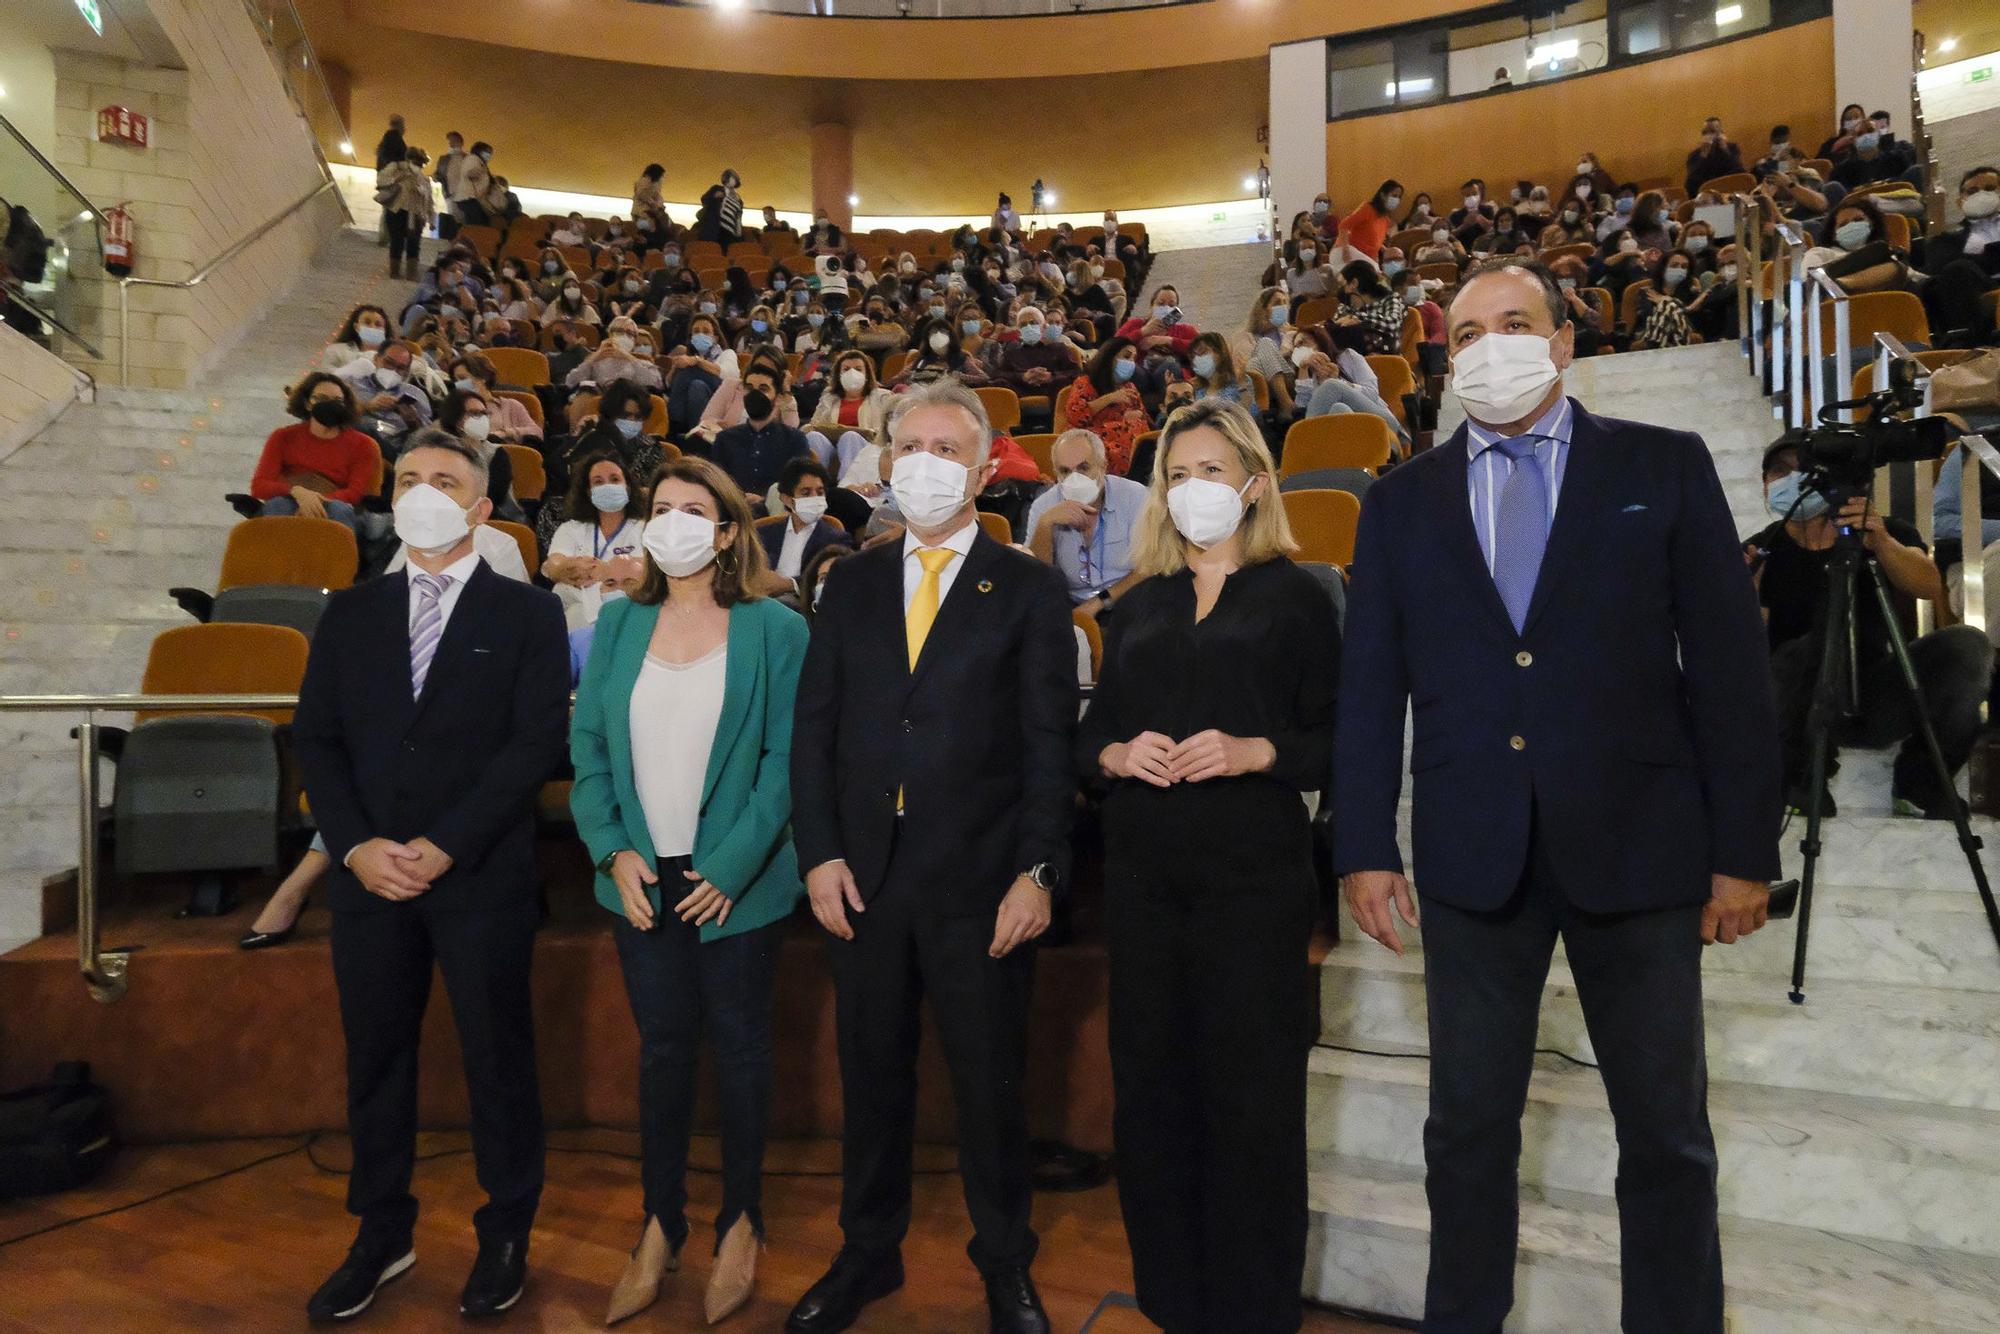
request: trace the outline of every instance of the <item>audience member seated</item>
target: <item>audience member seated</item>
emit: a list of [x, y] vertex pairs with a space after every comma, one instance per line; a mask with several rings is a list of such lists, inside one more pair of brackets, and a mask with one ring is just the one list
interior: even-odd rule
[[1956, 228], [1933, 231], [1925, 240], [1921, 254], [1923, 269], [1930, 277], [1921, 290], [1936, 346], [1972, 346], [1992, 333], [1980, 299], [2000, 284], [2000, 169], [1987, 164], [1965, 172], [1959, 181], [1957, 202], [1962, 220]]
[[640, 328], [631, 317], [622, 315], [610, 321], [605, 338], [564, 381], [568, 387], [593, 386], [601, 387], [617, 380], [629, 380], [654, 391], [664, 387], [660, 370], [653, 360], [634, 355], [641, 339]]
[[388, 338], [388, 316], [382, 307], [372, 304], [361, 304], [354, 307], [334, 339], [321, 352], [316, 363], [318, 369], [337, 373], [358, 361], [372, 361]]
[[1329, 265], [1326, 243], [1316, 238], [1288, 241], [1285, 246], [1286, 262], [1281, 272], [1275, 276], [1296, 300], [1304, 300], [1328, 294], [1333, 284], [1335, 271]]
[[1597, 219], [1597, 235], [1600, 245], [1620, 231], [1630, 230], [1637, 205], [1639, 190], [1636, 184], [1626, 183], [1618, 186], [1612, 197], [1609, 209]]
[[430, 401], [424, 392], [409, 381], [413, 355], [402, 343], [387, 343], [368, 361], [355, 362], [338, 373], [354, 392], [358, 413], [357, 428], [377, 442], [386, 463], [400, 454], [403, 442], [410, 432], [429, 423], [432, 413]]
[[[586, 414], [578, 423], [578, 432], [567, 451], [549, 460], [548, 485], [553, 491], [565, 491], [572, 484], [575, 462], [596, 454], [611, 454], [620, 459], [628, 482], [654, 477], [666, 455], [659, 440], [644, 430], [653, 405], [649, 391], [630, 381], [615, 381], [603, 393], [594, 414]], [[565, 517], [562, 505], [544, 504], [537, 513], [536, 530], [540, 548], [546, 553], [558, 523]]]
[[1359, 326], [1365, 354], [1400, 355], [1406, 310], [1381, 272], [1366, 260], [1356, 260], [1340, 272], [1340, 293], [1346, 309], [1334, 319], [1336, 323]]
[[300, 423], [278, 428], [267, 438], [250, 484], [250, 494], [262, 502], [261, 514], [330, 518], [354, 528], [357, 508], [374, 483], [380, 452], [368, 436], [353, 428], [356, 405], [351, 387], [338, 376], [319, 371], [306, 376], [291, 394], [286, 410]]
[[1484, 181], [1480, 178], [1470, 178], [1461, 185], [1461, 206], [1448, 215], [1447, 222], [1453, 237], [1465, 246], [1469, 246], [1492, 228], [1495, 212], [1493, 204], [1487, 200]]
[[813, 457], [795, 457], [786, 462], [779, 476], [777, 490], [785, 522], [759, 525], [758, 534], [771, 568], [769, 592], [775, 595], [798, 594], [803, 570], [830, 546], [850, 546], [849, 535], [826, 519], [832, 480], [828, 470]]
[[869, 298], [862, 311], [848, 322], [848, 333], [851, 341], [864, 350], [880, 353], [903, 350], [908, 347], [909, 337], [904, 327], [892, 313], [890, 304], [878, 288]]
[[1350, 348], [1334, 348], [1330, 339], [1317, 332], [1306, 332], [1292, 353], [1296, 373], [1291, 395], [1296, 404], [1304, 405], [1302, 416], [1313, 417], [1350, 412], [1367, 413], [1382, 418], [1399, 440], [1408, 441], [1407, 432], [1382, 396], [1379, 380], [1363, 355]]
[[567, 626], [571, 631], [594, 623], [605, 599], [618, 596], [622, 584], [643, 574], [641, 555], [647, 501], [642, 489], [631, 485], [619, 454], [596, 451], [580, 459], [572, 469], [570, 484], [561, 507], [562, 520], [546, 543], [547, 557], [539, 572], [550, 581], [564, 608]]
[[1884, 149], [1884, 135], [1866, 122], [1863, 127], [1852, 139], [1852, 151], [1835, 163], [1830, 179], [1848, 190], [1882, 181], [1900, 179], [1907, 168], [1900, 156]]
[[489, 438], [502, 444], [526, 444], [539, 448], [545, 434], [524, 405], [516, 399], [502, 397], [497, 393], [498, 373], [490, 359], [476, 351], [467, 351], [448, 364], [448, 373], [454, 390], [481, 391], [486, 395], [491, 414]]
[[[686, 433], [686, 439], [697, 449], [710, 443], [725, 430], [743, 424], [748, 418], [745, 407], [746, 383], [751, 371], [760, 369], [772, 373], [783, 383], [787, 378], [787, 366], [784, 353], [766, 345], [747, 355], [742, 361], [748, 368], [740, 376], [722, 381], [709, 401], [700, 421]], [[797, 429], [800, 419], [797, 398], [788, 389], [778, 396], [778, 418], [787, 425]]]
[[[1575, 346], [1577, 356], [1595, 355], [1608, 348], [1615, 312], [1603, 312], [1581, 293], [1589, 285], [1585, 261], [1575, 256], [1563, 256], [1550, 263], [1549, 267], [1562, 292], [1567, 315], [1575, 330]], [[1427, 342], [1429, 330], [1429, 319], [1426, 315]]]
[[860, 456], [886, 439], [887, 419], [895, 395], [877, 384], [873, 359], [864, 352], [850, 349], [837, 354], [832, 363], [828, 388], [820, 395], [807, 437], [815, 458], [838, 476], [841, 487], [879, 488], [879, 469], [873, 456], [864, 461]]
[[724, 344], [722, 326], [713, 314], [713, 302], [702, 302], [688, 322], [687, 342], [667, 354], [672, 376], [666, 390], [671, 434], [683, 438], [702, 418], [709, 402], [724, 381], [739, 377], [739, 361], [736, 353]]
[[975, 360], [968, 358], [946, 317], [926, 315], [917, 324], [913, 341], [915, 351], [900, 373], [891, 383], [897, 388], [924, 385], [948, 377], [976, 386], [986, 384], [986, 374]]
[[1139, 365], [1139, 345], [1121, 333], [1105, 342], [1070, 386], [1062, 428], [1087, 430], [1103, 442], [1109, 471], [1122, 477], [1128, 472], [1138, 435], [1152, 429], [1136, 379]]
[[1469, 257], [1469, 253], [1447, 224], [1440, 220], [1432, 225], [1429, 240], [1418, 246], [1413, 257], [1415, 264], [1422, 265], [1450, 263], [1463, 268]]
[[494, 400], [482, 389], [471, 390], [453, 389], [437, 415], [437, 425], [456, 436], [478, 452], [488, 473], [488, 497], [493, 506], [493, 518], [509, 522], [525, 522], [527, 517], [519, 502], [512, 494], [512, 458], [493, 441], [492, 432]]
[[1690, 197], [1697, 195], [1708, 181], [1725, 176], [1739, 174], [1745, 170], [1740, 148], [1724, 134], [1721, 118], [1711, 116], [1704, 122], [1699, 145], [1687, 155], [1685, 189]]
[[1238, 366], [1223, 335], [1212, 331], [1198, 336], [1190, 346], [1191, 398], [1197, 400], [1213, 396], [1242, 404], [1255, 414], [1254, 389], [1247, 375]]
[[710, 458], [732, 478], [756, 506], [775, 484], [787, 460], [811, 456], [811, 447], [801, 430], [781, 418], [779, 403], [788, 399], [785, 373], [762, 360], [752, 364], [742, 375], [744, 421], [717, 433], [709, 452]]
[[548, 340], [549, 373], [552, 384], [564, 385], [571, 371], [580, 366], [591, 350], [590, 344], [580, 332], [581, 324], [553, 316], [545, 320], [543, 328]]
[[[1828, 562], [1838, 527], [1852, 527], [1896, 594], [1920, 601], [1944, 601], [1944, 583], [1915, 528], [1899, 519], [1875, 514], [1867, 498], [1855, 497], [1836, 515], [1829, 515], [1824, 497], [1802, 490], [1797, 449], [1781, 442], [1765, 452], [1762, 470], [1767, 506], [1776, 521], [1745, 543], [1767, 617], [1772, 673], [1781, 726], [1786, 800], [1793, 809], [1805, 809], [1809, 771], [1807, 720], [1822, 653], [1815, 631], [1824, 620]], [[1949, 819], [1956, 793], [1940, 790], [1910, 710], [1877, 603], [1865, 596], [1857, 600], [1853, 641], [1857, 711], [1833, 738], [1837, 743], [1875, 747], [1902, 743], [1894, 764], [1892, 796], [1894, 814]], [[1924, 635], [1909, 643], [1909, 652], [1946, 764], [1954, 775], [1967, 762], [1982, 724], [1980, 714], [1993, 674], [1993, 648], [1977, 629], [1959, 624]], [[1822, 813], [1835, 814], [1830, 793], [1822, 799]]]
[[560, 283], [545, 308], [543, 318], [547, 320], [560, 320], [593, 327], [600, 326], [601, 319], [596, 306], [584, 297], [581, 282], [574, 274], [563, 274]]
[[1071, 429], [1059, 436], [1050, 451], [1057, 484], [1041, 492], [1027, 512], [1025, 542], [1036, 557], [1055, 566], [1063, 575], [1076, 609], [1094, 617], [1102, 617], [1136, 581], [1132, 548], [1134, 529], [1148, 497], [1148, 488], [1140, 482], [1110, 473], [1104, 443], [1092, 431]]
[[1004, 344], [991, 377], [994, 383], [1013, 390], [1021, 397], [1040, 396], [1051, 397], [1064, 385], [1073, 380], [1081, 359], [1075, 345], [1059, 335], [1050, 338], [1051, 329], [1058, 327], [1035, 305], [1025, 305], [1018, 313], [1014, 339]]

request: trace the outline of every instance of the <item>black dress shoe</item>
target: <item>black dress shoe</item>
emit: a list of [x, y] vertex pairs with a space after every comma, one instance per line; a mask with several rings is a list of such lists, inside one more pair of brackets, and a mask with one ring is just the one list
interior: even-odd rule
[[482, 1240], [477, 1258], [461, 1295], [461, 1315], [476, 1318], [500, 1314], [515, 1304], [523, 1293], [525, 1281], [526, 1242], [521, 1240], [495, 1241]]
[[899, 1253], [878, 1260], [845, 1248], [836, 1257], [830, 1270], [797, 1302], [785, 1326], [793, 1334], [835, 1334], [850, 1327], [866, 1305], [899, 1289], [904, 1284], [904, 1272]]
[[296, 923], [292, 926], [279, 931], [273, 932], [250, 931], [239, 939], [239, 948], [243, 950], [258, 950], [282, 945], [291, 939], [296, 928]]
[[1051, 1325], [1027, 1269], [1023, 1267], [996, 1271], [984, 1277], [992, 1334], [1049, 1334]]
[[409, 1269], [416, 1259], [410, 1240], [406, 1238], [388, 1244], [357, 1239], [342, 1265], [321, 1285], [308, 1302], [307, 1313], [312, 1321], [346, 1321], [356, 1318], [369, 1308], [379, 1288]]

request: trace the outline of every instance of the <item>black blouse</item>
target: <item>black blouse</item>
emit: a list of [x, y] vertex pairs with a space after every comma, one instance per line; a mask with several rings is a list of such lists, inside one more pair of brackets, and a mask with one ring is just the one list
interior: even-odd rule
[[[1100, 776], [1098, 758], [1105, 747], [1151, 730], [1178, 741], [1212, 727], [1234, 737], [1265, 737], [1277, 751], [1273, 767], [1265, 773], [1206, 782], [1195, 787], [1280, 784], [1295, 790], [1324, 788], [1330, 775], [1340, 637], [1330, 598], [1314, 578], [1286, 558], [1280, 557], [1230, 574], [1208, 616], [1197, 623], [1194, 580], [1191, 571], [1148, 579], [1126, 593], [1109, 619], [1100, 677], [1079, 731], [1076, 763], [1086, 777]], [[1158, 791], [1134, 779], [1118, 779], [1113, 786]]]

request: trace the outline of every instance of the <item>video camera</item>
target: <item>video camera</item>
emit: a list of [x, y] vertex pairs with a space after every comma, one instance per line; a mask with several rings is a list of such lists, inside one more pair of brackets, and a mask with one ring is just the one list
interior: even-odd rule
[[[1951, 424], [1942, 417], [1899, 419], [1895, 415], [1921, 407], [1927, 395], [1929, 372], [1918, 362], [1899, 358], [1890, 363], [1890, 387], [1857, 399], [1828, 404], [1821, 409], [1819, 425], [1791, 430], [1777, 442], [1795, 449], [1803, 476], [1802, 490], [1821, 493], [1836, 514], [1847, 499], [1870, 491], [1875, 470], [1888, 463], [1929, 461], [1943, 457], [1951, 443]], [[1848, 409], [1867, 409], [1867, 415], [1855, 423], [1838, 422], [1835, 414]]]

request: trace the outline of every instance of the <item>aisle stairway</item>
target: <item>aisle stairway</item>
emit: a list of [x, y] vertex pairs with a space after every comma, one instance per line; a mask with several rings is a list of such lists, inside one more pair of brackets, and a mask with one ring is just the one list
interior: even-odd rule
[[1142, 291], [1130, 292], [1130, 313], [1145, 313], [1153, 292], [1163, 285], [1176, 286], [1184, 316], [1200, 330], [1232, 331], [1243, 327], [1252, 301], [1259, 291], [1258, 279], [1271, 261], [1271, 247], [1267, 242], [1158, 252]]
[[[359, 232], [336, 234], [286, 297], [228, 353], [200, 391], [99, 389], [96, 403], [75, 406], [0, 466], [0, 543], [11, 575], [0, 588], [0, 693], [136, 691], [152, 637], [190, 619], [165, 594], [170, 586], [213, 588], [227, 531], [239, 518], [222, 500], [224, 492], [245, 490], [267, 434], [286, 422], [282, 390], [306, 371], [355, 302], [403, 295], [408, 285], [386, 279], [383, 252]], [[40, 886], [45, 876], [76, 864], [75, 761], [67, 735], [76, 718], [52, 714], [0, 714], [0, 741], [10, 762], [0, 769], [0, 946], [39, 933]]]
[[[1868, 816], [1887, 810], [1887, 754], [1850, 754], [1835, 792], [1846, 815], [1830, 823], [1812, 927], [1806, 1005], [1785, 999], [1796, 928], [1787, 922], [1704, 956], [1711, 1114], [1718, 1146], [1728, 1304], [1735, 1333], [1993, 1330], [2000, 1315], [2000, 956], [1949, 826]], [[1404, 931], [1410, 954], [1400, 959], [1361, 935], [1350, 919], [1322, 970], [1322, 1043], [1310, 1062], [1313, 1238], [1305, 1290], [1323, 1301], [1410, 1316], [1421, 1311], [1428, 1239], [1421, 1142], [1428, 1074], [1420, 931]], [[1544, 996], [1539, 1047], [1564, 1054], [1539, 1056], [1523, 1128], [1521, 1246], [1511, 1331], [1614, 1330], [1619, 1308], [1614, 1130], [1588, 1038], [1560, 948]], [[1764, 525], [1757, 457], [1779, 430], [1732, 345], [1655, 351], [1582, 361], [1568, 375], [1572, 392], [1593, 411], [1697, 430], [1712, 448], [1740, 532]], [[1978, 820], [1989, 876], [2000, 826]], [[1787, 874], [1798, 873], [1798, 827], [1783, 842]], [[1448, 400], [1443, 430], [1460, 417]]]

